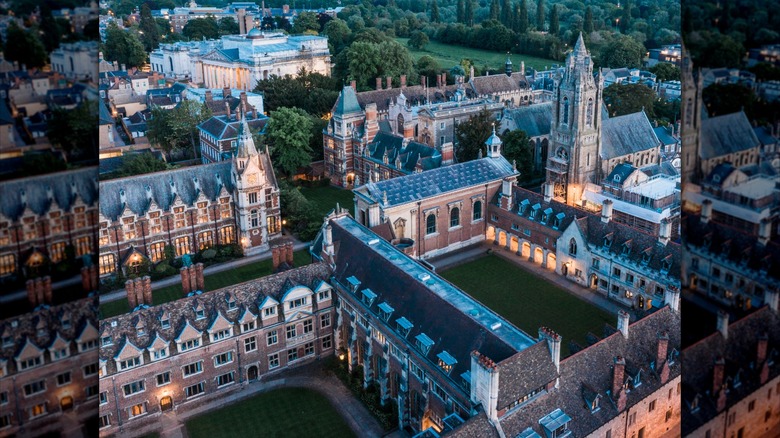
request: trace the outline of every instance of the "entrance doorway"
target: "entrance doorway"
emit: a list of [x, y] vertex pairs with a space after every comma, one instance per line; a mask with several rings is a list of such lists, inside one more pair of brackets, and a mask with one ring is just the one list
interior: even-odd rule
[[161, 409], [163, 412], [171, 410], [173, 406], [172, 397], [170, 396], [164, 396], [160, 401], [160, 405]]
[[258, 370], [257, 366], [252, 366], [248, 367], [247, 378], [249, 382], [253, 382], [257, 380], [258, 378]]

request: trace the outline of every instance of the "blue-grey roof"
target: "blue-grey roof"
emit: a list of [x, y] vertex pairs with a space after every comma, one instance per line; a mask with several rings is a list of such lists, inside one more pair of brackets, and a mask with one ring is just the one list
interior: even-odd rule
[[651, 177], [660, 174], [671, 176], [679, 176], [679, 171], [675, 168], [671, 162], [667, 161], [663, 161], [659, 164], [654, 164], [641, 167], [640, 170], [644, 173], [649, 177]]
[[[237, 139], [241, 125], [241, 120], [228, 120], [228, 116], [222, 115], [220, 116], [214, 116], [198, 125], [198, 129], [206, 132], [219, 140]], [[269, 119], [266, 115], [259, 115], [256, 119], [247, 120], [249, 127], [252, 132], [259, 132], [264, 129]]]
[[400, 159], [400, 170], [410, 173], [415, 171], [416, 166], [419, 161], [424, 171], [440, 167], [442, 162], [442, 157], [438, 150], [425, 144], [412, 141], [405, 143], [403, 138], [387, 132], [379, 131], [372, 142], [368, 147], [371, 158], [383, 162], [385, 153], [388, 155], [388, 165], [395, 165], [396, 159]]
[[358, 194], [367, 196], [375, 202], [382, 202], [385, 191], [389, 202], [385, 206], [393, 206], [428, 198], [441, 194], [483, 184], [492, 181], [500, 180], [506, 177], [518, 175], [518, 171], [502, 156], [497, 158], [484, 158], [443, 167], [423, 172], [364, 185], [354, 190]]
[[603, 120], [602, 129], [602, 147], [601, 151], [602, 159], [608, 160], [614, 158], [654, 148], [661, 145], [644, 111], [639, 112], [611, 118]]
[[677, 143], [677, 139], [672, 136], [669, 132], [668, 128], [661, 126], [653, 128], [659, 141], [664, 145], [669, 145]]
[[109, 124], [110, 125], [114, 124], [114, 120], [109, 111], [105, 103], [101, 100], [98, 104], [99, 108], [99, 120], [101, 125]]
[[[608, 183], [614, 183], [620, 185], [637, 169], [630, 164], [626, 163], [621, 163], [616, 165], [612, 172], [608, 175], [607, 180]], [[616, 180], [615, 178], [619, 178]]]
[[354, 90], [351, 86], [348, 85], [343, 87], [341, 92], [334, 107], [333, 115], [342, 115], [363, 112], [358, 102], [357, 96]]
[[[105, 181], [100, 183], [100, 212], [109, 219], [115, 219], [121, 214], [125, 207], [121, 200], [120, 191], [124, 190], [127, 207], [136, 214], [143, 214], [148, 210], [150, 203], [149, 195], [161, 209], [168, 210], [175, 200], [171, 185], [172, 182], [175, 187], [176, 195], [187, 205], [192, 205], [197, 199], [200, 192], [196, 190], [195, 183], [196, 177], [202, 193], [210, 200], [216, 199], [223, 185], [230, 193], [232, 189], [231, 170], [232, 161], [223, 161], [215, 163], [195, 166]], [[149, 187], [150, 193], [146, 194]]]
[[701, 147], [700, 152], [701, 158], [706, 160], [736, 152], [747, 150], [756, 147], [760, 145], [759, 140], [744, 111], [718, 116], [702, 120], [702, 127], [700, 137]]
[[755, 131], [756, 136], [762, 145], [769, 145], [777, 143], [777, 139], [772, 135], [770, 130], [765, 126], [759, 126], [754, 128], [754, 133]]
[[[64, 210], [69, 210], [75, 201], [77, 195], [88, 205], [93, 205], [97, 199], [98, 195], [96, 180], [98, 175], [96, 167], [73, 170], [7, 181], [0, 185], [0, 214], [15, 221], [23, 212], [27, 205], [35, 214], [40, 215], [47, 213], [50, 209], [52, 202], [56, 202], [58, 206]], [[22, 196], [26, 197], [26, 205], [22, 200]], [[49, 190], [51, 190], [51, 198], [49, 198]]]
[[549, 135], [551, 129], [552, 117], [552, 102], [540, 103], [508, 110], [508, 114], [513, 120], [517, 128], [522, 130], [530, 137], [535, 137]]

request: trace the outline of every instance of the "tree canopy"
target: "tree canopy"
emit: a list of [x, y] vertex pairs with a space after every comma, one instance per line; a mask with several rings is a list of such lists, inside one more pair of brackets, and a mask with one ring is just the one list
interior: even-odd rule
[[456, 125], [455, 130], [456, 143], [455, 152], [455, 156], [458, 162], [464, 162], [473, 160], [477, 158], [480, 151], [484, 149], [486, 141], [491, 134], [495, 120], [491, 113], [488, 110], [484, 109], [467, 120]]
[[220, 26], [214, 16], [208, 16], [204, 18], [197, 18], [189, 20], [182, 30], [182, 34], [190, 40], [215, 39], [219, 38], [220, 34]]
[[7, 31], [5, 45], [5, 50], [4, 54], [5, 58], [11, 61], [18, 61], [20, 65], [24, 64], [27, 68], [42, 67], [48, 63], [48, 56], [46, 49], [38, 36], [38, 28], [34, 26], [28, 30], [20, 28], [15, 21], [12, 21]]
[[637, 112], [644, 109], [650, 119], [654, 119], [653, 105], [656, 98], [655, 94], [652, 89], [644, 85], [636, 84], [612, 84], [604, 89], [603, 94], [604, 101], [607, 106], [610, 117], [619, 116]]
[[158, 147], [170, 157], [174, 153], [186, 153], [193, 157], [198, 157], [198, 139], [197, 125], [210, 118], [212, 114], [210, 110], [206, 105], [193, 100], [184, 100], [174, 108], [169, 110], [156, 106], [152, 108], [151, 118], [147, 123], [147, 136], [150, 142]]
[[310, 146], [310, 138], [312, 134], [312, 123], [308, 114], [299, 108], [290, 108], [282, 107], [272, 112], [268, 126], [268, 137], [271, 153], [275, 167], [290, 176], [300, 167], [308, 165], [311, 161], [312, 150]]
[[138, 67], [146, 63], [147, 54], [142, 43], [138, 37], [134, 32], [119, 28], [114, 22], [110, 22], [106, 30], [106, 38], [103, 50], [104, 58], [108, 61], [116, 61], [120, 64], [124, 64], [128, 67]]

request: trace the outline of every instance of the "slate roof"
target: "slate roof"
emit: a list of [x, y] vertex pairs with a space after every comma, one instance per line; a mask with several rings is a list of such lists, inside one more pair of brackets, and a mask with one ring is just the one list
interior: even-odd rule
[[[556, 229], [561, 231], [567, 228], [574, 219], [588, 215], [585, 211], [551, 199], [549, 202], [545, 202], [542, 194], [534, 192], [518, 186], [513, 186], [513, 202], [512, 211], [518, 214], [518, 216], [527, 219], [533, 210], [532, 206], [539, 204], [541, 211], [552, 209], [552, 218], [562, 214], [559, 225]], [[521, 216], [519, 213], [519, 205], [524, 204], [529, 206]], [[555, 222], [552, 219], [542, 225], [552, 228]]]
[[551, 130], [553, 102], [544, 102], [507, 110], [508, 116], [512, 118], [517, 128], [523, 130], [529, 137], [533, 137], [549, 135]]
[[720, 163], [715, 166], [705, 180], [705, 183], [721, 187], [724, 182], [733, 172], [738, 170], [729, 162], [723, 162], [725, 163]]
[[656, 136], [660, 142], [664, 145], [671, 145], [675, 144], [679, 141], [670, 134], [668, 129], [663, 126], [659, 126], [652, 129], [656, 132]]
[[[232, 161], [222, 161], [215, 163], [200, 165], [105, 181], [100, 182], [100, 208], [101, 214], [110, 219], [115, 219], [124, 211], [125, 206], [121, 201], [120, 191], [124, 190], [126, 198], [126, 206], [137, 215], [144, 214], [149, 208], [152, 199], [163, 210], [168, 210], [175, 200], [171, 187], [171, 181], [175, 185], [176, 195], [187, 205], [192, 205], [197, 199], [200, 192], [195, 189], [194, 177], [198, 180], [202, 193], [210, 200], [216, 199], [223, 186], [229, 193], [233, 190], [231, 175]], [[147, 195], [147, 186], [151, 189], [151, 201]]]
[[[416, 104], [424, 104], [428, 99], [431, 103], [438, 102], [448, 102], [459, 86], [455, 84], [439, 88], [431, 87], [426, 88], [421, 85], [408, 86], [403, 88], [397, 87], [389, 89], [373, 90], [357, 93], [357, 99], [360, 106], [364, 108], [369, 103], [376, 103], [378, 112], [384, 112], [388, 110], [390, 103], [396, 101], [402, 91], [407, 101]], [[467, 95], [472, 94], [471, 90], [467, 88]]]
[[[762, 368], [756, 364], [758, 337], [766, 334], [768, 338], [767, 358], [774, 356], [774, 365], [769, 367], [769, 382], [780, 374], [780, 361], [778, 355], [780, 348], [780, 316], [767, 306], [763, 307], [737, 321], [731, 322], [728, 328], [728, 339], [724, 339], [718, 330], [682, 351], [684, 382], [682, 390], [682, 432], [685, 437], [718, 415], [715, 399], [708, 393], [712, 393], [714, 363], [720, 357], [725, 358], [725, 370], [724, 383], [732, 382], [737, 372], [741, 373], [739, 387], [729, 384], [726, 400], [727, 409], [754, 393], [760, 386], [759, 374]], [[698, 409], [691, 411], [691, 402], [699, 394]]]
[[[69, 210], [76, 200], [77, 195], [87, 205], [93, 205], [97, 200], [98, 195], [97, 178], [97, 167], [87, 167], [82, 169], [59, 172], [19, 179], [4, 181], [0, 186], [0, 214], [15, 221], [24, 211], [27, 206], [37, 215], [43, 215], [49, 211], [54, 202], [63, 210]], [[50, 200], [47, 193], [48, 188], [53, 192]], [[22, 202], [22, 191], [26, 197], [26, 204]]]
[[105, 103], [101, 100], [98, 104], [99, 110], [99, 121], [100, 125], [114, 125], [114, 120], [109, 111]]
[[[605, 181], [609, 184], [614, 184], [622, 187], [623, 182], [635, 171], [638, 170], [630, 164], [626, 163], [621, 163], [617, 165], [607, 177]], [[616, 176], [619, 179], [615, 180]]]
[[357, 195], [367, 197], [375, 202], [382, 202], [383, 194], [387, 193], [388, 206], [393, 206], [415, 201], [446, 193], [503, 179], [503, 178], [518, 175], [518, 173], [505, 158], [502, 156], [497, 158], [483, 158], [434, 169], [374, 183], [370, 183], [353, 190]]
[[357, 95], [350, 85], [345, 85], [339, 95], [333, 110], [333, 114], [342, 116], [348, 114], [363, 112], [358, 102]]
[[640, 170], [644, 173], [649, 177], [661, 174], [671, 176], [679, 176], [679, 171], [675, 168], [671, 162], [667, 161], [663, 161], [659, 164], [654, 164], [641, 167]]
[[387, 132], [379, 131], [372, 142], [368, 146], [370, 157], [378, 161], [383, 162], [385, 153], [387, 153], [388, 159], [388, 164], [394, 166], [397, 158], [400, 159], [401, 170], [409, 173], [414, 172], [418, 162], [421, 164], [423, 170], [428, 170], [440, 167], [442, 162], [442, 158], [440, 152], [436, 149], [425, 144], [413, 141], [409, 141], [404, 144], [404, 138]]
[[757, 138], [762, 145], [769, 145], [776, 144], [777, 140], [772, 134], [769, 128], [765, 126], [760, 126], [753, 128]]
[[449, 438], [463, 437], [466, 438], [499, 438], [500, 436], [495, 428], [488, 418], [483, 409], [480, 409], [478, 414], [466, 420], [464, 424], [449, 433], [442, 435]]
[[[180, 299], [156, 306], [144, 308], [115, 317], [101, 320], [99, 331], [111, 336], [113, 344], [100, 348], [100, 358], [107, 361], [108, 373], [117, 371], [112, 360], [128, 341], [139, 348], [147, 348], [158, 335], [168, 342], [177, 338], [187, 323], [200, 332], [206, 331], [220, 314], [232, 323], [236, 323], [247, 309], [256, 315], [260, 315], [259, 306], [267, 296], [281, 302], [284, 294], [293, 287], [302, 286], [314, 288], [323, 280], [327, 281], [330, 271], [327, 265], [322, 263], [315, 263], [224, 288]], [[159, 317], [165, 312], [169, 315], [170, 327], [166, 329], [162, 328]], [[235, 311], [228, 311], [227, 296], [233, 297], [237, 307]], [[205, 318], [197, 319], [194, 310], [198, 306], [203, 306]], [[136, 327], [139, 321], [143, 323], [146, 335], [138, 337]], [[283, 313], [278, 312], [279, 318], [283, 318]], [[117, 327], [110, 327], [115, 322]]]
[[526, 78], [519, 73], [513, 73], [511, 77], [503, 73], [484, 76], [475, 76], [469, 80], [469, 84], [477, 95], [482, 96], [509, 93], [528, 88], [528, 84]]
[[[40, 348], [45, 349], [57, 338], [58, 334], [65, 340], [76, 340], [89, 323], [96, 328], [98, 327], [97, 315], [98, 301], [97, 297], [81, 299], [50, 307], [41, 307], [34, 311], [22, 314], [13, 318], [0, 321], [0, 334], [12, 337], [13, 343], [7, 347], [0, 346], [0, 360], [7, 360], [9, 374], [16, 366], [13, 359], [28, 341]], [[46, 328], [39, 336], [38, 329], [39, 324]], [[71, 346], [71, 354], [75, 355], [78, 349]], [[71, 322], [67, 328], [62, 322], [66, 320]], [[92, 362], [85, 356], [82, 360], [86, 363]], [[11, 326], [12, 321], [18, 322], [16, 327]]]
[[747, 270], [751, 270], [753, 276], [758, 276], [762, 272], [766, 272], [766, 278], [776, 281], [780, 280], [780, 244], [774, 241], [770, 241], [765, 245], [759, 245], [756, 237], [725, 225], [709, 220], [706, 224], [701, 222], [699, 215], [688, 214], [683, 217], [682, 224], [682, 235], [685, 239], [684, 243], [685, 247], [695, 247], [706, 250], [713, 254], [730, 261], [743, 269], [745, 275]]
[[[547, 436], [538, 421], [559, 408], [572, 419], [568, 425], [574, 437], [585, 437], [618, 415], [617, 409], [605, 394], [612, 384], [614, 358], [619, 355], [626, 359], [628, 369], [631, 365], [645, 369], [641, 385], [631, 390], [627, 395], [626, 405], [628, 409], [657, 390], [661, 385], [659, 377], [652, 371], [649, 363], [656, 360], [658, 334], [665, 330], [669, 335], [668, 351], [680, 347], [680, 316], [666, 306], [629, 325], [629, 339], [624, 338], [621, 332], [616, 332], [596, 343], [562, 360], [560, 366], [560, 387], [533, 400], [502, 418], [501, 425], [507, 437], [515, 437], [530, 427], [541, 436]], [[598, 392], [602, 397], [599, 403], [600, 409], [592, 414], [585, 402], [584, 389]], [[670, 381], [680, 375], [681, 367], [678, 359], [670, 368]]]
[[760, 142], [747, 117], [743, 111], [734, 113], [718, 116], [702, 120], [702, 126], [700, 136], [700, 157], [706, 160], [736, 152], [747, 150], [759, 146]]
[[14, 124], [14, 120], [7, 105], [4, 101], [0, 101], [0, 125]]
[[[435, 343], [426, 356], [435, 364], [436, 356], [444, 350], [457, 360], [450, 374], [452, 380], [471, 369], [471, 354], [475, 349], [498, 363], [514, 356], [517, 352], [531, 348], [536, 343], [534, 339], [455, 287], [361, 225], [348, 215], [331, 218], [326, 223], [332, 227], [332, 236], [335, 248], [335, 264], [334, 277], [340, 284], [348, 284], [347, 278], [354, 276], [361, 282], [360, 289], [369, 288], [377, 295], [371, 311], [375, 310], [380, 303], [387, 302], [394, 310], [390, 321], [403, 317], [412, 323], [413, 327], [406, 338], [412, 340], [421, 333], [425, 333]], [[322, 232], [312, 246], [312, 254], [320, 254], [322, 246]], [[493, 330], [490, 325], [501, 321], [500, 327]], [[390, 326], [395, 329], [395, 322]]]
[[653, 128], [644, 111], [640, 112], [604, 119], [602, 125], [602, 144], [601, 151], [602, 159], [607, 160], [633, 153], [648, 150], [657, 147], [661, 144], [654, 131]]
[[499, 377], [499, 389], [496, 407], [500, 410], [506, 408], [514, 402], [524, 396], [556, 379], [558, 373], [552, 360], [547, 341], [543, 340], [516, 354], [512, 357], [498, 363]]
[[[214, 116], [198, 125], [199, 129], [206, 132], [219, 140], [237, 139], [240, 131], [241, 124], [241, 120], [229, 120], [227, 115]], [[261, 114], [258, 118], [247, 119], [247, 122], [252, 132], [259, 132], [264, 129], [269, 120], [267, 116]]]

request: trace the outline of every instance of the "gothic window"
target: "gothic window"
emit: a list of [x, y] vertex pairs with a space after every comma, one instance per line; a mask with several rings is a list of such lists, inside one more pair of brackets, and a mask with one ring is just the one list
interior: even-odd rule
[[477, 221], [482, 219], [482, 202], [480, 201], [475, 201], [473, 207], [473, 221]]
[[593, 100], [592, 98], [588, 100], [588, 101], [586, 113], [586, 125], [588, 126], [592, 126], [593, 122], [593, 117], [594, 105]]
[[564, 97], [563, 104], [562, 124], [568, 124], [569, 118], [569, 103], [568, 98]]
[[404, 117], [400, 112], [397, 118], [397, 132], [399, 135], [403, 135], [404, 129]]
[[430, 235], [431, 234], [436, 233], [436, 216], [433, 212], [426, 217], [426, 234]]
[[568, 154], [565, 148], [561, 147], [559, 147], [556, 152], [556, 157], [564, 160], [568, 160]]
[[570, 241], [569, 248], [569, 254], [573, 256], [576, 256], [577, 252], [577, 244], [575, 239], [573, 237]]
[[450, 215], [450, 228], [456, 227], [459, 226], [460, 214], [459, 208], [456, 207], [451, 210]]
[[259, 214], [258, 210], [255, 209], [250, 211], [250, 225], [253, 229], [254, 228], [258, 227], [259, 223]]

